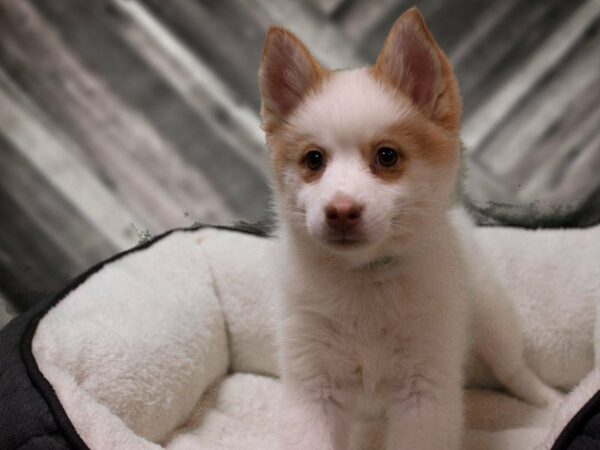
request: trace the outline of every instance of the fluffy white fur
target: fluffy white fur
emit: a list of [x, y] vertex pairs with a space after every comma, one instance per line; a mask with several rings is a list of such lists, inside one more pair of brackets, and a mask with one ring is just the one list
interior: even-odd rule
[[[267, 131], [267, 141], [298, 136], [324, 152], [327, 160], [316, 179], [307, 179], [292, 157], [282, 164], [279, 153], [293, 152], [290, 148], [274, 147], [275, 190], [281, 248], [273, 266], [280, 299], [280, 341], [283, 390], [282, 411], [282, 448], [286, 450], [341, 450], [357, 444], [354, 429], [383, 416], [387, 424], [383, 446], [387, 449], [459, 449], [462, 445], [464, 364], [471, 344], [499, 381], [517, 396], [539, 406], [560, 400], [559, 394], [541, 382], [525, 363], [520, 328], [506, 288], [498, 281], [491, 266], [472, 240], [473, 228], [461, 211], [451, 211], [458, 159], [425, 156], [427, 151], [457, 154], [458, 136], [435, 122], [435, 106], [420, 112], [409, 96], [396, 93], [368, 69], [330, 73], [317, 89], [309, 90], [291, 113], [276, 120], [285, 124], [283, 130]], [[390, 33], [402, 32], [402, 39], [387, 38], [396, 43], [388, 53], [389, 67], [401, 69], [412, 86], [416, 76], [425, 76], [420, 82], [420, 99], [453, 89], [440, 70], [442, 63], [427, 36], [406, 15]], [[424, 132], [413, 124], [430, 120], [439, 128], [428, 127], [426, 133], [444, 137], [446, 144], [437, 149], [412, 149], [409, 142], [398, 143], [407, 160], [405, 171], [393, 180], [378, 176], [364, 156], [364, 147], [394, 126], [405, 124], [415, 134]], [[298, 67], [313, 67], [310, 57], [301, 47], [294, 53], [307, 56], [303, 65], [296, 57], [291, 68], [271, 50], [277, 40], [297, 42], [286, 33], [277, 32], [267, 41], [262, 62], [264, 104], [273, 105], [289, 86], [268, 81], [283, 78], [276, 71], [292, 76], [318, 78], [305, 69], [294, 75]], [[358, 225], [351, 230], [353, 244], [342, 248], [332, 236], [340, 233], [328, 224], [326, 210], [340, 198], [359, 206], [362, 211]], [[409, 61], [406, 55], [422, 55], [425, 48], [429, 61]], [[310, 79], [296, 84], [309, 86]], [[273, 121], [273, 115], [264, 117], [266, 122]], [[419, 73], [410, 74], [414, 64]]]
[[457, 263], [458, 245], [452, 231], [441, 227], [430, 234], [428, 240], [408, 254], [393, 256], [402, 262], [377, 270], [359, 268], [352, 270], [337, 261], [307, 254], [288, 235], [283, 237], [284, 245], [277, 264], [286, 271], [280, 275], [283, 292], [282, 333], [282, 375], [285, 388], [283, 409], [286, 449], [343, 449], [349, 446], [350, 426], [358, 414], [370, 417], [385, 411], [388, 421], [387, 448], [460, 448], [462, 424], [462, 369], [467, 343], [468, 308], [461, 264]]
[[[225, 231], [178, 232], [150, 248], [115, 262], [82, 285], [42, 320], [35, 335], [34, 353], [41, 370], [52, 385], [80, 435], [94, 449], [127, 449], [278, 450], [278, 406], [282, 391], [279, 379], [238, 372], [278, 375], [275, 338], [276, 319], [272, 312], [275, 304], [265, 261], [275, 256], [277, 242]], [[594, 321], [596, 306], [600, 301], [600, 227], [590, 229], [529, 231], [499, 228], [476, 228], [474, 236], [483, 252], [494, 257], [496, 273], [513, 295], [519, 321], [523, 324], [525, 353], [531, 366], [548, 381], [570, 391], [594, 368]], [[573, 414], [600, 388], [600, 377], [597, 369], [565, 400], [550, 427], [551, 409], [539, 409], [493, 390], [469, 389], [466, 395], [465, 450], [507, 450], [532, 448], [544, 441], [540, 449], [547, 450]], [[491, 380], [483, 376], [483, 365], [477, 359], [469, 368], [470, 385], [488, 386]], [[196, 403], [190, 408], [163, 408], [168, 398], [179, 399], [188, 396]], [[179, 373], [180, 366], [202, 368], [191, 377]], [[143, 427], [130, 426], [132, 417], [147, 424]], [[109, 387], [104, 394], [93, 387], [100, 384]], [[129, 405], [126, 413], [118, 408], [123, 404]], [[163, 437], [157, 439], [157, 430], [163, 430]], [[151, 367], [155, 376], [145, 377]], [[195, 320], [190, 328], [188, 316]], [[227, 375], [227, 360], [232, 374]]]
[[[309, 136], [330, 154], [333, 158], [319, 183], [302, 183], [295, 167], [284, 167], [285, 188], [278, 192], [278, 209], [285, 221], [283, 227], [293, 228], [290, 232], [303, 232], [304, 226], [311, 237], [326, 241], [328, 228], [324, 226], [324, 208], [337, 196], [345, 196], [365, 206], [362, 218], [369, 247], [344, 259], [354, 266], [363, 265], [381, 253], [381, 245], [391, 245], [390, 241], [384, 238], [393, 233], [398, 233], [403, 225], [401, 216], [413, 213], [420, 214], [412, 205], [418, 201], [423, 201], [425, 196], [427, 205], [448, 202], [448, 191], [452, 189], [451, 169], [434, 171], [417, 158], [401, 183], [386, 184], [371, 176], [360, 154], [359, 145], [415, 113], [414, 108], [407, 99], [396, 99], [390, 89], [376, 80], [364, 68], [334, 73], [324, 89], [304, 100], [302, 105], [288, 120], [289, 128], [300, 135]], [[392, 214], [397, 215], [396, 220], [389, 220]], [[431, 182], [433, 177], [438, 178], [436, 183]]]
[[340, 152], [353, 150], [356, 143], [367, 140], [379, 130], [385, 129], [398, 123], [417, 110], [408, 99], [396, 98], [392, 90], [369, 75], [366, 67], [334, 73], [323, 89], [305, 99], [303, 107], [295, 110], [289, 121], [292, 128], [300, 133], [319, 137], [319, 141], [325, 148]]
[[[454, 281], [466, 277], [456, 255], [461, 253], [450, 231], [438, 230], [426, 243], [432, 246], [420, 246], [416, 255], [403, 255], [402, 265], [364, 273], [364, 269], [352, 270], [333, 262], [296, 258], [297, 254], [307, 257], [292, 243], [284, 247], [277, 261], [290, 272], [281, 281], [285, 289], [282, 338], [282, 374], [285, 388], [283, 397], [286, 437], [291, 437], [297, 448], [347, 448], [350, 425], [357, 417], [364, 422], [386, 409], [388, 424], [387, 447], [392, 448], [459, 448], [462, 425], [462, 364], [467, 348], [466, 330], [469, 325], [469, 307], [475, 311], [474, 352], [492, 368], [496, 379], [522, 399], [541, 405], [557, 400], [559, 395], [539, 381], [525, 363], [520, 331], [513, 307], [505, 295], [505, 288], [497, 281], [484, 260], [473, 260], [469, 280], [476, 282], [466, 287]], [[468, 301], [470, 297], [477, 302], [472, 308]], [[318, 446], [328, 441], [329, 447]], [[396, 431], [398, 437], [388, 437]], [[479, 257], [474, 251], [470, 258]]]

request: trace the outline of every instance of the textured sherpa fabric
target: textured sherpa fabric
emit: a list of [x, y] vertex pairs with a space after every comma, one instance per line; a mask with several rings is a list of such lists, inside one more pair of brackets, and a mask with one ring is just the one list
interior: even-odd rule
[[[0, 448], [49, 448], [229, 450], [277, 449], [279, 385], [275, 339], [274, 302], [268, 279], [268, 262], [276, 242], [253, 235], [219, 229], [203, 228], [176, 232], [90, 270], [55, 299], [14, 320], [0, 335]], [[505, 278], [514, 298], [525, 333], [526, 355], [533, 368], [547, 381], [568, 391], [574, 389], [559, 408], [540, 410], [487, 387], [495, 383], [476, 361], [470, 368], [471, 389], [466, 392], [467, 428], [465, 450], [529, 449], [582, 450], [598, 445], [600, 398], [593, 397], [600, 386], [600, 371], [594, 370], [594, 337], [597, 304], [600, 299], [600, 227], [585, 230], [539, 231], [493, 228], [477, 229], [477, 237], [486, 253], [492, 257], [499, 276]], [[380, 435], [372, 434], [375, 449]]]
[[[229, 363], [223, 314], [213, 287], [212, 273], [200, 248], [191, 242], [187, 233], [175, 233], [152, 246], [152, 252], [138, 252], [102, 269], [89, 278], [86, 284], [68, 294], [59, 305], [49, 312], [39, 327], [33, 342], [33, 351], [43, 373], [53, 370], [65, 380], [54, 384], [60, 398], [61, 389], [70, 394], [76, 391], [64, 388], [63, 381], [71, 381], [101, 405], [105, 405], [135, 433], [151, 441], [162, 441], [175, 428], [184, 422], [206, 388], [225, 374]], [[80, 422], [79, 418], [72, 417], [76, 427]], [[102, 424], [95, 420], [93, 426]]]

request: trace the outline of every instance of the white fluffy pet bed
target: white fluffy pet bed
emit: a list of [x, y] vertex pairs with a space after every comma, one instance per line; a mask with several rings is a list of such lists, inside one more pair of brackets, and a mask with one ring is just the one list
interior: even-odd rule
[[[52, 388], [77, 435], [91, 449], [277, 450], [279, 384], [272, 298], [266, 270], [276, 241], [248, 233], [216, 227], [174, 231], [140, 249], [128, 252], [94, 269], [67, 290], [31, 330], [31, 349], [37, 366]], [[527, 360], [544, 381], [569, 393], [563, 404], [553, 410], [539, 410], [492, 388], [493, 382], [477, 363], [470, 370], [471, 387], [466, 392], [467, 415], [466, 450], [559, 449], [554, 443], [574, 415], [592, 398], [600, 386], [600, 370], [595, 368], [594, 338], [596, 307], [600, 298], [600, 227], [581, 230], [530, 231], [504, 228], [479, 228], [476, 236], [511, 290], [524, 328]], [[56, 421], [60, 422], [60, 406], [54, 405]]]

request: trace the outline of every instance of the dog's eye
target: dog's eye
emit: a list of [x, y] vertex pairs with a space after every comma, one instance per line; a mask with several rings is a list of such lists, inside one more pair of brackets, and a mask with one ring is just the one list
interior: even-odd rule
[[311, 170], [316, 171], [322, 167], [324, 163], [324, 157], [321, 151], [315, 150], [311, 150], [306, 154], [305, 159], [305, 163], [307, 167]]
[[377, 164], [384, 167], [389, 167], [393, 166], [397, 163], [398, 159], [398, 152], [392, 148], [388, 147], [382, 147], [377, 150], [376, 161]]

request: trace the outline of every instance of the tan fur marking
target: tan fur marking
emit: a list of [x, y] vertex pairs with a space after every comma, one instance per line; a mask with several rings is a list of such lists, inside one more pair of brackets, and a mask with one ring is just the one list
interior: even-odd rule
[[440, 165], [453, 164], [458, 161], [460, 150], [458, 139], [455, 135], [450, 133], [427, 120], [421, 117], [416, 116], [405, 120], [388, 130], [388, 133], [403, 144], [408, 158], [412, 156], [425, 160], [434, 165]]
[[[417, 27], [420, 34], [438, 57], [439, 67], [442, 83], [444, 90], [437, 97], [432, 115], [432, 119], [448, 130], [457, 133], [460, 127], [462, 111], [462, 103], [457, 82], [451, 65], [442, 49], [438, 45], [428, 28], [421, 14], [414, 6], [397, 19], [386, 39], [382, 49], [379, 54], [376, 63], [372, 69], [372, 73], [375, 78], [393, 89], [402, 89], [387, 71], [385, 60], [390, 57], [394, 41], [401, 27], [410, 26]], [[403, 91], [405, 95], [410, 94]]]
[[[422, 159], [435, 166], [446, 165], [456, 165], [459, 159], [460, 149], [457, 137], [431, 122], [424, 117], [417, 115], [408, 118], [379, 134], [371, 141], [362, 146], [361, 154], [365, 162], [376, 176], [387, 182], [394, 182], [401, 178], [406, 169], [413, 159]], [[398, 162], [392, 167], [382, 167], [375, 164], [376, 153], [379, 148], [388, 146], [399, 152]]]
[[[440, 68], [444, 90], [437, 98], [434, 106], [433, 117], [429, 117], [425, 112], [418, 110], [398, 124], [375, 137], [360, 149], [366, 163], [377, 176], [387, 182], [394, 182], [400, 178], [413, 157], [426, 160], [432, 164], [457, 164], [459, 157], [458, 131], [460, 124], [462, 109], [458, 86], [449, 62], [429, 31], [421, 15], [416, 8], [411, 8], [398, 19], [390, 32], [374, 66], [369, 69], [369, 73], [377, 80], [391, 88], [400, 102], [404, 103], [411, 98], [390, 77], [383, 69], [382, 61], [390, 50], [393, 36], [400, 26], [416, 26], [423, 37], [439, 57]], [[319, 148], [304, 136], [300, 136], [289, 127], [286, 120], [308, 95], [318, 95], [318, 91], [324, 88], [332, 73], [322, 68], [298, 38], [293, 34], [283, 28], [271, 27], [268, 32], [262, 54], [259, 75], [262, 100], [261, 116], [263, 120], [262, 127], [267, 137], [267, 143], [271, 150], [271, 162], [273, 171], [279, 183], [285, 167], [295, 167], [305, 182], [313, 182], [320, 178], [326, 167], [318, 171], [312, 171], [305, 166], [303, 159], [305, 154], [312, 148]], [[284, 114], [269, 107], [267, 95], [262, 86], [269, 49], [275, 39], [284, 39], [303, 55], [310, 67], [310, 78], [305, 90], [291, 109]], [[378, 167], [374, 165], [376, 150], [385, 144], [397, 150], [400, 156], [396, 165], [390, 168]]]
[[[367, 143], [361, 147], [361, 156], [370, 169], [372, 173], [384, 181], [391, 182], [395, 181], [400, 178], [405, 171], [407, 162], [406, 156], [398, 139], [392, 138], [388, 136], [384, 138]], [[388, 167], [384, 167], [376, 163], [377, 151], [383, 147], [388, 147], [392, 148], [398, 152], [398, 160], [394, 166]]]
[[[270, 27], [267, 34], [260, 59], [259, 68], [259, 89], [262, 100], [261, 107], [262, 129], [267, 133], [272, 133], [285, 122], [286, 117], [293, 113], [293, 112], [305, 96], [318, 89], [324, 81], [328, 79], [330, 73], [321, 66], [304, 45], [294, 34], [285, 29], [277, 27]], [[305, 80], [305, 84], [301, 93], [295, 93], [295, 99], [289, 110], [284, 111], [280, 111], [273, 107], [270, 97], [271, 93], [267, 92], [265, 85], [268, 81], [270, 75], [267, 69], [269, 63], [281, 65], [280, 70], [285, 67], [285, 61], [267, 61], [271, 58], [276, 58], [279, 56], [290, 56], [288, 55], [278, 55], [278, 52], [271, 51], [276, 44], [281, 45], [282, 41], [287, 41], [294, 49], [302, 54], [304, 60], [309, 64], [309, 78]], [[280, 83], [277, 89], [284, 89], [287, 87]]]
[[[302, 179], [305, 183], [309, 183], [318, 180], [322, 175], [326, 169], [328, 160], [327, 156], [327, 152], [320, 148], [316, 146], [312, 145], [308, 145], [304, 150], [301, 157], [297, 162], [299, 171]], [[317, 150], [321, 151], [324, 157], [324, 162], [322, 167], [318, 170], [312, 170], [308, 168], [305, 161], [305, 157], [307, 153], [312, 150]]]
[[[299, 172], [301, 179], [307, 183], [313, 182], [319, 179], [326, 169], [327, 163], [327, 151], [316, 145], [306, 138], [295, 133], [291, 130], [285, 128], [269, 134], [267, 140], [269, 146], [271, 150], [271, 163], [273, 172], [277, 182], [281, 182], [281, 177], [284, 172], [284, 167], [292, 167]], [[304, 159], [306, 154], [310, 151], [315, 149], [321, 151], [324, 156], [324, 165], [320, 170], [314, 171], [309, 169], [306, 165]]]

